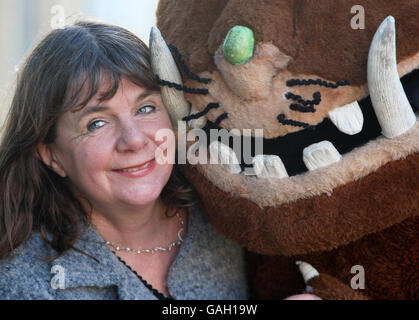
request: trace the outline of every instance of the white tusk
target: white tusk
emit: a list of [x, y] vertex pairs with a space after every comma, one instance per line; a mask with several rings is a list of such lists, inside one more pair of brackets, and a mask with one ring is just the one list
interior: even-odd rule
[[344, 133], [349, 135], [353, 135], [357, 134], [362, 131], [364, 120], [363, 114], [357, 101], [353, 101], [355, 102], [349, 104], [342, 107], [337, 108], [329, 112], [329, 117], [330, 119], [340, 131]]
[[226, 168], [230, 173], [235, 174], [239, 174], [242, 170], [239, 162], [237, 157], [235, 153], [231, 148], [224, 144], [218, 141], [214, 141], [209, 145], [210, 155], [210, 160], [211, 160], [210, 164], [222, 164], [224, 168]]
[[280, 179], [288, 177], [288, 174], [284, 165], [280, 157], [273, 155], [258, 155], [254, 157], [252, 162], [255, 173], [259, 178], [276, 178]]
[[306, 284], [312, 279], [320, 275], [318, 271], [313, 267], [309, 264], [305, 262], [297, 261], [296, 264], [297, 264], [302, 275]]
[[[183, 85], [181, 75], [170, 51], [158, 28], [156, 27], [152, 27], [150, 37], [150, 45], [151, 63], [153, 71], [160, 79], [181, 85]], [[186, 99], [184, 93], [175, 89], [167, 87], [162, 87], [161, 89], [162, 99], [168, 111], [174, 128], [177, 129], [178, 125], [178, 121], [182, 121], [182, 119], [190, 113], [190, 105]]]
[[395, 21], [393, 17], [389, 15], [382, 23], [375, 34], [370, 48], [368, 60], [368, 84], [371, 100], [377, 117], [382, 129], [382, 134], [388, 138], [394, 138], [404, 133], [414, 126], [416, 121], [416, 117], [412, 109], [401, 84], [397, 69], [396, 50], [396, 42]]
[[318, 143], [310, 145], [303, 150], [303, 161], [308, 169], [311, 171], [316, 170], [316, 169], [330, 165], [339, 161], [342, 157], [331, 142], [327, 141], [323, 141]]

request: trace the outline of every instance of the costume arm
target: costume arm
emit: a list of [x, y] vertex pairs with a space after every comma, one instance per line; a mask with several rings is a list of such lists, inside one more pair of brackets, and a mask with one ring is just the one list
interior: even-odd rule
[[351, 287], [343, 283], [332, 276], [324, 273], [320, 273], [310, 265], [304, 262], [299, 262], [297, 263], [307, 285], [306, 291], [319, 297], [325, 300], [367, 300], [370, 298], [363, 294], [362, 295], [362, 291], [352, 289]]

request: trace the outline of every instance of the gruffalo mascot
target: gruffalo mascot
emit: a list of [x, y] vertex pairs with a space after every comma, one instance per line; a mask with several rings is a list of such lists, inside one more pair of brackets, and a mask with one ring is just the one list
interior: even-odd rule
[[[156, 76], [163, 89], [164, 98], [175, 124], [187, 124], [189, 130], [198, 128], [208, 133], [217, 128], [252, 144], [251, 160], [244, 161], [243, 148], [233, 148], [232, 139], [207, 141], [208, 159], [215, 155], [231, 161], [189, 163], [181, 167], [183, 172], [199, 193], [205, 214], [219, 232], [247, 248], [248, 277], [253, 299], [279, 299], [305, 291], [326, 299], [419, 299], [419, 239], [419, 126], [417, 122], [417, 110], [419, 102], [419, 4], [418, 0], [362, 1], [362, 5], [350, 0], [205, 0], [161, 0], [157, 9], [158, 27], [153, 31], [151, 45]], [[257, 142], [262, 143], [264, 152], [258, 152]]]

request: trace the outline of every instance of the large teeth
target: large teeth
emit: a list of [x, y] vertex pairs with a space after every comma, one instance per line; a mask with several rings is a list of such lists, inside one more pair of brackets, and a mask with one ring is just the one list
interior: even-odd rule
[[[158, 75], [160, 79], [172, 82], [183, 86], [181, 75], [170, 51], [158, 28], [156, 27], [152, 27], [150, 38], [151, 65], [154, 73]], [[167, 87], [162, 87], [161, 90], [162, 99], [169, 113], [174, 128], [177, 129], [178, 121], [180, 121], [190, 113], [190, 106], [185, 97], [184, 93], [175, 89]]]
[[260, 178], [278, 178], [280, 179], [288, 177], [288, 174], [284, 165], [280, 157], [272, 155], [258, 155], [253, 158], [253, 166], [255, 174]]
[[222, 164], [230, 173], [234, 174], [238, 174], [242, 171], [240, 164], [234, 151], [230, 148], [224, 144], [218, 141], [213, 141], [209, 147], [211, 164]]
[[378, 29], [373, 39], [369, 53], [368, 62], [368, 85], [373, 106], [379, 122], [381, 126], [383, 135], [388, 138], [394, 138], [404, 133], [414, 126], [416, 121], [416, 117], [411, 107], [401, 84], [397, 70], [396, 49], [395, 21], [393, 17], [389, 15], [382, 23]]
[[330, 119], [340, 131], [344, 133], [349, 135], [353, 135], [357, 134], [362, 131], [364, 120], [363, 114], [359, 105], [357, 101], [354, 102], [339, 108], [334, 109], [333, 111], [329, 112], [329, 117]]
[[[188, 121], [189, 128], [190, 127], [194, 129], [200, 129], [204, 128], [207, 122], [207, 118], [204, 116], [200, 117], [200, 118]], [[190, 114], [196, 114], [199, 112], [193, 107], [192, 106]]]
[[307, 168], [311, 171], [316, 170], [316, 169], [330, 165], [339, 161], [342, 157], [331, 142], [327, 141], [323, 141], [315, 144], [309, 146], [303, 150], [303, 160]]

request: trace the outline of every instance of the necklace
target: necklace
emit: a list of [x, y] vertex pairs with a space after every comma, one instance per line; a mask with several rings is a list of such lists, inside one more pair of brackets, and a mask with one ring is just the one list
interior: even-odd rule
[[144, 253], [153, 254], [157, 252], [167, 251], [171, 251], [173, 247], [179, 246], [182, 244], [183, 240], [181, 236], [183, 230], [184, 222], [182, 218], [180, 216], [177, 212], [176, 216], [181, 224], [181, 228], [178, 232], [178, 239], [175, 241], [169, 244], [168, 247], [157, 247], [150, 249], [134, 249], [126, 247], [119, 246], [114, 243], [109, 241], [105, 241], [105, 244], [110, 246], [112, 247], [117, 251], [122, 251], [131, 252], [137, 254], [142, 254]]

